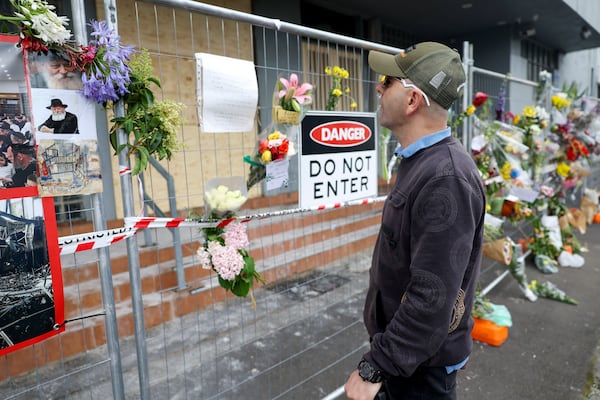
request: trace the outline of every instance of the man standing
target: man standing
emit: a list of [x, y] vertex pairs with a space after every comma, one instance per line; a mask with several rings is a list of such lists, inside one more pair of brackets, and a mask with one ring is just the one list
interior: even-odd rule
[[77, 116], [74, 114], [66, 111], [68, 104], [63, 104], [60, 99], [52, 99], [50, 106], [45, 107], [51, 110], [51, 116], [43, 123], [38, 127], [39, 131], [44, 133], [67, 134], [79, 134]]
[[395, 184], [384, 205], [381, 227], [374, 250], [370, 274], [370, 282], [364, 310], [364, 321], [371, 340], [370, 348], [345, 384], [347, 398], [356, 400], [382, 398], [389, 400], [407, 399], [448, 400], [456, 398], [456, 372], [467, 363], [472, 347], [471, 331], [474, 320], [470, 317], [481, 262], [485, 207], [484, 189], [476, 165], [462, 144], [452, 136], [448, 125], [448, 109], [459, 96], [466, 79], [458, 52], [438, 43], [424, 41], [395, 56], [374, 51], [369, 53], [369, 65], [376, 72], [384, 76], [376, 88], [380, 97], [379, 124], [390, 129], [400, 143], [398, 154], [400, 161]]

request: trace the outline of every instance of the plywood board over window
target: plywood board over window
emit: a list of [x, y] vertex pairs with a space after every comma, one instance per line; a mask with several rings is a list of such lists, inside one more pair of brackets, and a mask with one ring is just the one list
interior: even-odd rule
[[347, 70], [349, 74], [348, 79], [342, 79], [342, 90], [349, 89], [349, 93], [344, 93], [340, 99], [336, 108], [337, 111], [350, 111], [352, 101], [356, 101], [358, 106], [355, 110], [362, 111], [363, 107], [361, 99], [363, 98], [363, 89], [361, 84], [361, 80], [363, 71], [362, 52], [344, 46], [332, 45], [327, 42], [313, 41], [305, 41], [302, 46], [303, 62], [303, 66], [305, 73], [305, 81], [313, 83], [314, 87], [313, 94], [313, 104], [312, 109], [317, 110], [325, 110], [329, 93], [333, 85], [333, 78], [325, 73], [326, 66], [331, 68], [338, 66]]

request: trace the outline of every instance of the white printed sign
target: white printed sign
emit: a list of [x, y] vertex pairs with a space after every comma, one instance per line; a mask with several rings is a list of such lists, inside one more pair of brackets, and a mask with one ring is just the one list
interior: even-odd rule
[[373, 197], [377, 195], [377, 160], [375, 122], [375, 114], [359, 113], [339, 113], [311, 112], [303, 118], [301, 145], [299, 156], [300, 185], [299, 190], [299, 200], [301, 208]]

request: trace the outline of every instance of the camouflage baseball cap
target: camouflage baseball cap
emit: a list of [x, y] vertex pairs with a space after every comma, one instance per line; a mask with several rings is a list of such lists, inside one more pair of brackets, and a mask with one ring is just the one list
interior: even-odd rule
[[456, 99], [460, 97], [466, 78], [464, 69], [458, 52], [440, 43], [434, 42], [423, 42], [411, 46], [395, 56], [377, 51], [370, 51], [368, 61], [371, 69], [380, 74], [408, 79], [424, 92], [434, 101], [447, 110]]

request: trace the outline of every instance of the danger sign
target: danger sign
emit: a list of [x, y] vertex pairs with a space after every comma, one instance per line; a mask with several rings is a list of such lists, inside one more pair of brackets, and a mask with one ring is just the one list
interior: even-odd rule
[[309, 112], [302, 121], [302, 136], [300, 141], [299, 164], [299, 193], [300, 207], [310, 207], [321, 204], [356, 200], [377, 195], [377, 154], [376, 147], [375, 114], [369, 113], [345, 113]]

